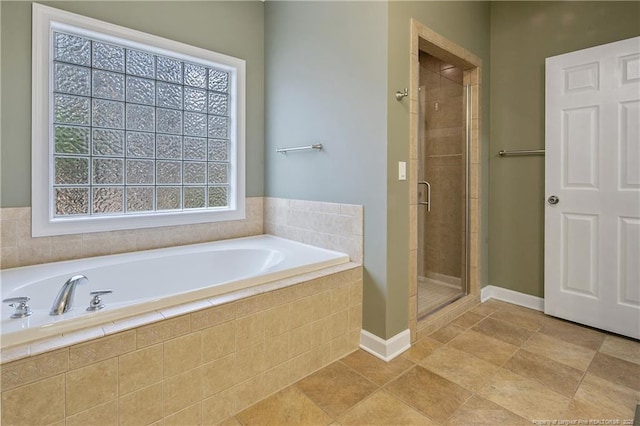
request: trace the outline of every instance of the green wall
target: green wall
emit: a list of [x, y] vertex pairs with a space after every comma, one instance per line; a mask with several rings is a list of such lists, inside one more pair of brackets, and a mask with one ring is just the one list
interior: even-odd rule
[[[483, 127], [482, 142], [488, 141], [489, 95], [490, 7], [488, 2], [452, 2], [440, 1], [418, 2], [390, 1], [389, 6], [389, 45], [387, 101], [388, 105], [387, 190], [387, 265], [388, 289], [386, 338], [391, 337], [407, 328], [408, 306], [409, 208], [409, 191], [417, 188], [409, 188], [408, 181], [397, 181], [397, 161], [409, 161], [409, 101], [397, 102], [394, 96], [396, 91], [409, 86], [410, 18], [414, 19], [475, 54], [483, 60]], [[487, 212], [488, 200], [484, 196], [481, 207], [482, 223], [481, 231], [484, 238], [481, 247], [481, 283], [486, 282], [487, 267], [486, 262], [488, 249], [486, 237], [487, 233]], [[484, 147], [482, 157], [482, 194], [487, 194], [487, 151]]]
[[[265, 9], [265, 66], [266, 98], [265, 191], [267, 196], [365, 205], [364, 287], [364, 329], [384, 337], [387, 293], [386, 280], [386, 231], [387, 67], [387, 4], [383, 2], [307, 2], [267, 1]], [[284, 155], [275, 153], [277, 147], [308, 145], [319, 141], [325, 147], [319, 152], [303, 152]]]
[[[409, 117], [407, 102], [398, 103], [393, 95], [395, 91], [409, 85], [409, 19], [413, 17], [483, 58], [486, 63], [484, 71], [488, 76], [489, 42], [489, 4], [484, 2], [289, 2], [267, 1], [265, 10], [266, 102], [266, 196], [363, 204], [365, 208], [365, 277], [363, 327], [368, 331], [387, 339], [408, 328], [408, 215], [409, 191], [408, 182], [397, 182], [397, 161], [409, 161]], [[276, 147], [303, 145], [318, 141], [325, 145], [323, 152], [283, 156], [275, 153]]]
[[[264, 3], [260, 1], [216, 1], [212, 2], [196, 1], [123, 2], [109, 1], [74, 1], [70, 2], [40, 2], [47, 5], [233, 56], [246, 60], [247, 79], [246, 144], [247, 196], [262, 196], [264, 192], [263, 184], [264, 170]], [[2, 0], [0, 4], [1, 11], [1, 113], [1, 194], [0, 207], [22, 207], [31, 206], [31, 1], [12, 2]]]
[[492, 2], [491, 7], [491, 83], [490, 182], [490, 218], [489, 283], [495, 285], [543, 298], [544, 252], [544, 157], [498, 157], [497, 152], [502, 149], [531, 149], [544, 148], [544, 64], [547, 57], [640, 35], [640, 3], [636, 2]]

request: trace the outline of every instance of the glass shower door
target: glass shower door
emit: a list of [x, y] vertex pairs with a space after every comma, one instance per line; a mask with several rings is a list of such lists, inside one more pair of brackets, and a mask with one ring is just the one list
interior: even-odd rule
[[420, 56], [420, 79], [418, 149], [419, 160], [418, 177], [418, 318], [423, 317], [467, 294], [466, 254], [467, 212], [467, 154], [466, 150], [467, 122], [466, 92], [462, 82], [463, 70], [422, 52]]

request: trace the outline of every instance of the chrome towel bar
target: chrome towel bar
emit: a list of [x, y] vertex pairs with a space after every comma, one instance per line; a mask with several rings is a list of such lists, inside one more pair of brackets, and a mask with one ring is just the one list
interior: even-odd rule
[[533, 150], [512, 150], [514, 151], [501, 150], [497, 153], [500, 157], [509, 156], [530, 155], [545, 155], [545, 150], [543, 149], [535, 149]]
[[322, 150], [324, 145], [320, 144], [312, 144], [312, 145], [296, 147], [280, 148], [276, 149], [277, 154], [278, 153], [286, 153], [289, 151], [312, 150], [310, 149], [318, 150]]

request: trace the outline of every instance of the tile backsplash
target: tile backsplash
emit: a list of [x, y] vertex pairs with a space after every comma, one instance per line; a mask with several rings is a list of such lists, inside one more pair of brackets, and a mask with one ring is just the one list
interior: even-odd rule
[[363, 207], [358, 205], [332, 203], [265, 197], [264, 202], [264, 227], [266, 233], [331, 250], [335, 250], [349, 254], [353, 262], [363, 263], [363, 235], [364, 214]]
[[249, 236], [263, 234], [263, 197], [246, 198], [246, 216], [245, 220], [141, 229], [31, 238], [31, 208], [0, 208], [0, 269], [97, 256], [130, 252]]
[[356, 205], [263, 197], [246, 198], [246, 216], [245, 220], [164, 227], [35, 238], [31, 238], [31, 208], [0, 208], [0, 269], [129, 252], [258, 235], [265, 233], [316, 246], [349, 254], [353, 262], [363, 263], [363, 206]]

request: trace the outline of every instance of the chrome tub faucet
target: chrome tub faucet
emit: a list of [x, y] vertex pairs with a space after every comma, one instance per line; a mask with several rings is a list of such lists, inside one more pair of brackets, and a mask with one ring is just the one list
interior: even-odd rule
[[68, 279], [64, 284], [58, 293], [50, 311], [50, 315], [54, 316], [63, 314], [69, 311], [72, 306], [75, 289], [77, 285], [88, 283], [87, 277], [83, 275], [75, 275]]

